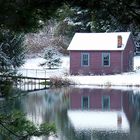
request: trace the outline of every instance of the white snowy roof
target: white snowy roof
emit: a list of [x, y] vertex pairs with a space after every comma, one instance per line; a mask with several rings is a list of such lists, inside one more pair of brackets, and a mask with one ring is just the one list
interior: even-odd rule
[[[111, 33], [76, 33], [73, 38], [68, 48], [68, 50], [100, 50], [98, 51], [103, 50], [124, 50], [127, 42], [130, 35], [130, 32], [115, 32]], [[122, 36], [122, 47], [120, 48], [117, 47], [117, 38], [119, 35]]]
[[[123, 111], [91, 111], [73, 110], [68, 110], [67, 114], [70, 121], [73, 126], [74, 126], [75, 130], [79, 131], [86, 130], [91, 130], [104, 131], [102, 130], [111, 131], [128, 132], [129, 132], [130, 128], [129, 123], [125, 114]], [[118, 117], [118, 114], [121, 115], [122, 119], [122, 121], [121, 125], [118, 125], [117, 121]]]

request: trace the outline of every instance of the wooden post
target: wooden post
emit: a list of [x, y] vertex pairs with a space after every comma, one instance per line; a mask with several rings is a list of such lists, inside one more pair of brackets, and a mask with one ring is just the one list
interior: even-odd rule
[[33, 82], [31, 78], [31, 91], [33, 88]]
[[40, 80], [39, 78], [39, 84], [38, 82], [39, 86], [39, 90], [40, 88], [40, 83], [41, 85]]
[[36, 70], [36, 78], [37, 76], [37, 68]]
[[26, 77], [28, 77], [28, 69], [24, 70], [26, 71]]
[[[36, 89], [36, 82], [35, 84], [35, 91]], [[35, 79], [34, 79], [35, 81], [37, 80]]]
[[22, 78], [20, 76], [19, 80], [20, 84], [20, 91], [22, 88]]
[[25, 81], [26, 82], [24, 77], [24, 84], [23, 82], [24, 88], [24, 92], [25, 90], [25, 83], [26, 85]]
[[27, 86], [28, 84], [27, 89], [28, 91], [29, 89], [29, 80], [27, 78]]
[[46, 77], [46, 69], [45, 71], [45, 79]]
[[45, 80], [45, 90], [46, 88], [46, 78]]

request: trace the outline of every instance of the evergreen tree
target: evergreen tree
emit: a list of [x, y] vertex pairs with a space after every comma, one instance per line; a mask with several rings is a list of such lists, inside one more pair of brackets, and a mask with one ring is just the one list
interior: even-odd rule
[[69, 4], [71, 8], [72, 7], [79, 7], [84, 10], [84, 9], [88, 9], [96, 19], [98, 19], [106, 21], [111, 22], [113, 23], [114, 19], [125, 26], [132, 24], [135, 24], [136, 26], [140, 26], [140, 11], [139, 13], [140, 5], [140, 1], [138, 0], [117, 0], [119, 1], [113, 0], [101, 0], [103, 1], [95, 0], [90, 0], [86, 1], [82, 0], [15, 0], [17, 1], [11, 0], [1, 0], [0, 3], [0, 27], [8, 28], [17, 31], [24, 31], [26, 32], [33, 31], [41, 26], [46, 19], [50, 19], [58, 8], [59, 8], [65, 3]]
[[16, 34], [13, 32], [8, 31], [10, 30], [1, 30], [0, 35], [0, 73], [5, 74], [9, 74], [15, 72], [15, 70], [23, 64], [25, 60], [25, 50], [24, 39], [24, 35], [22, 34]]
[[53, 67], [58, 67], [62, 62], [60, 58], [60, 55], [58, 51], [56, 51], [58, 50], [52, 47], [48, 47], [45, 51], [44, 58], [46, 61], [43, 63], [39, 65], [41, 66], [45, 66], [46, 64], [49, 68], [50, 69]]
[[24, 113], [23, 113], [19, 111], [15, 110], [8, 113], [1, 113], [0, 116], [0, 134], [11, 140], [27, 140], [31, 138], [32, 136], [36, 136], [38, 137], [44, 135], [49, 136], [51, 134], [55, 134], [56, 132], [56, 128], [54, 124], [52, 123], [46, 123], [48, 122], [42, 123], [43, 124], [37, 126], [32, 122], [27, 119]]
[[91, 28], [90, 23], [92, 20], [92, 16], [89, 10], [87, 9], [82, 9], [79, 7], [71, 7], [68, 5], [64, 4], [62, 7], [57, 10], [56, 15], [57, 15], [56, 17], [59, 22], [58, 21], [58, 25], [56, 33], [60, 35], [70, 37], [68, 38], [74, 37], [72, 36], [76, 33], [74, 32], [91, 32]]

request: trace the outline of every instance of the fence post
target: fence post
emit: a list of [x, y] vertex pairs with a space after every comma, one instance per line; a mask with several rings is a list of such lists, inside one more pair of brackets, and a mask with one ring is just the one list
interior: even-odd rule
[[45, 79], [46, 77], [46, 69], [45, 71]]
[[36, 78], [37, 76], [37, 68], [36, 70]]
[[45, 80], [45, 88], [46, 90], [46, 86], [47, 82], [45, 78]]
[[28, 75], [28, 69], [25, 69], [26, 73], [26, 78]]

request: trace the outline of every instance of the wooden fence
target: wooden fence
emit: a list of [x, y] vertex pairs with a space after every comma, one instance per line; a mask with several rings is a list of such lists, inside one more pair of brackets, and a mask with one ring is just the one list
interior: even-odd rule
[[0, 75], [1, 81], [12, 81], [14, 82], [14, 86], [24, 91], [31, 91], [44, 89], [48, 88], [47, 83], [51, 82], [50, 81], [50, 79], [48, 78], [30, 77], [24, 76], [16, 76], [4, 75]]
[[18, 73], [21, 74], [23, 75], [21, 76], [30, 77], [43, 78], [47, 78], [47, 74], [46, 70], [36, 69], [18, 69]]

